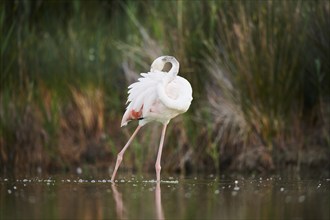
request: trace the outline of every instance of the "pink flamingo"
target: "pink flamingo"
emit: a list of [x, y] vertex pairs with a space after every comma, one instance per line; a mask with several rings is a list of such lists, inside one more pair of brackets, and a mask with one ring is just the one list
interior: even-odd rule
[[[141, 73], [141, 77], [134, 83], [129, 86], [128, 97], [127, 101], [128, 105], [122, 119], [121, 126], [125, 126], [130, 120], [139, 120], [139, 123], [136, 129], [124, 147], [118, 154], [114, 171], [111, 178], [113, 183], [119, 166], [123, 158], [124, 153], [142, 126], [152, 121], [162, 122], [163, 127], [155, 166], [156, 170], [157, 182], [160, 182], [161, 158], [162, 150], [165, 136], [166, 128], [170, 120], [180, 114], [184, 113], [189, 109], [192, 99], [192, 88], [189, 82], [185, 79], [177, 75], [179, 70], [179, 63], [173, 56], [161, 56], [154, 60], [151, 66], [150, 72], [146, 73]], [[167, 73], [162, 71], [166, 63], [171, 63], [172, 67]]]

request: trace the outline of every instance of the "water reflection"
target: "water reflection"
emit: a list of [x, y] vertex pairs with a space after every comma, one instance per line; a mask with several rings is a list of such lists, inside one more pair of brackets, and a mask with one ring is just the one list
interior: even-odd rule
[[156, 185], [155, 194], [155, 198], [156, 202], [155, 200], [157, 215], [157, 219], [165, 219], [164, 216], [164, 214], [162, 206], [161, 195], [161, 191], [160, 182], [157, 182]]
[[112, 184], [111, 186], [114, 200], [116, 204], [116, 210], [117, 216], [120, 220], [121, 219], [127, 218], [127, 213], [126, 208], [123, 202], [122, 195], [123, 194], [119, 193], [115, 184]]
[[[112, 193], [108, 188], [99, 184], [79, 184], [71, 180], [70, 182], [62, 183], [55, 182], [51, 185], [31, 183], [22, 189], [21, 186], [19, 193], [29, 194], [35, 198], [34, 204], [28, 203], [28, 205], [22, 196], [18, 194], [16, 201], [16, 205], [29, 207], [30, 210], [34, 210], [41, 209], [41, 213], [37, 214], [33, 217], [38, 219], [40, 214], [42, 220], [43, 219], [60, 218], [89, 220], [92, 219], [105, 219], [108, 214], [107, 213], [106, 206], [104, 205], [107, 201], [104, 195]], [[19, 216], [18, 219], [24, 219], [25, 215], [29, 215], [29, 210], [26, 210], [25, 214], [23, 210], [22, 216]], [[49, 213], [45, 212], [49, 211]]]
[[[127, 210], [125, 204], [124, 204], [122, 195], [118, 190], [116, 184], [112, 184], [111, 186], [113, 194], [113, 197], [116, 204], [116, 209], [117, 217], [120, 219], [127, 219]], [[161, 196], [161, 189], [160, 182], [157, 182], [156, 185], [154, 192], [155, 190], [155, 202], [154, 200], [156, 215], [157, 219], [161, 220], [165, 219], [162, 205]]]
[[140, 179], [135, 177], [129, 176], [123, 178], [114, 185], [106, 178], [85, 179], [78, 177], [73, 177], [10, 179], [0, 177], [0, 219], [330, 219], [330, 213], [329, 207], [330, 201], [330, 178], [301, 180], [283, 179], [279, 177], [261, 178], [248, 178], [236, 177], [232, 178], [202, 177], [183, 178], [173, 177], [159, 183], [150, 180], [146, 177]]

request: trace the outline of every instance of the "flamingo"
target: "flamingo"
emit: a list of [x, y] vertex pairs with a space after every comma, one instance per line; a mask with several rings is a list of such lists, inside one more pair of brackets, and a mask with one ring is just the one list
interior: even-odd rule
[[[189, 82], [185, 78], [178, 76], [179, 68], [179, 63], [174, 56], [161, 56], [154, 60], [148, 73], [141, 73], [139, 80], [128, 87], [128, 93], [127, 106], [121, 122], [121, 127], [126, 126], [129, 121], [134, 120], [139, 120], [138, 125], [126, 144], [118, 154], [116, 164], [111, 178], [111, 182], [114, 182], [116, 175], [124, 154], [130, 144], [142, 126], [153, 121], [157, 121], [163, 124], [159, 147], [155, 166], [156, 172], [157, 182], [160, 182], [161, 158], [165, 135], [167, 126], [170, 120], [180, 114], [184, 113], [189, 109], [192, 99], [192, 88]], [[163, 69], [166, 63], [170, 63], [172, 65], [170, 70], [167, 72], [163, 72]]]

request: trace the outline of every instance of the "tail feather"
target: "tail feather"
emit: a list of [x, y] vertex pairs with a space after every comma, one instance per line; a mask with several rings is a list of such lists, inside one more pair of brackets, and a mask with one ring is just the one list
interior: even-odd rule
[[142, 117], [143, 105], [139, 111], [136, 111], [130, 108], [130, 107], [129, 105], [125, 112], [122, 119], [121, 123], [121, 127], [126, 126], [129, 121], [134, 120], [138, 120], [142, 119]]
[[127, 109], [123, 116], [121, 123], [121, 127], [126, 126], [129, 121], [131, 121], [127, 118], [129, 118], [129, 113], [128, 109]]

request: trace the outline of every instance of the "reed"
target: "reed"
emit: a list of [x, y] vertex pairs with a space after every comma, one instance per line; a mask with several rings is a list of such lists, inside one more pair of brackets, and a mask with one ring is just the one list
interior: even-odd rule
[[[164, 54], [171, 54], [181, 61], [180, 74], [192, 83], [194, 100], [189, 112], [173, 120], [168, 132], [164, 150], [163, 169], [184, 172], [192, 170], [212, 170], [217, 171], [230, 169], [263, 171], [281, 167], [288, 163], [329, 166], [330, 138], [329, 134], [330, 114], [329, 92], [330, 76], [329, 57], [330, 50], [329, 41], [330, 7], [328, 1], [124, 1], [97, 2], [85, 1], [62, 2], [36, 1], [21, 2], [3, 1], [0, 6], [1, 55], [0, 106], [0, 164], [4, 171], [23, 170], [73, 170], [77, 167], [110, 167], [114, 165], [116, 154], [125, 143], [134, 125], [119, 129], [119, 123], [125, 108], [126, 87], [137, 79], [139, 73], [146, 71], [154, 58]], [[158, 124], [149, 124], [138, 136], [125, 157], [124, 168], [138, 170], [153, 169], [160, 132]]]
[[[303, 129], [304, 122], [311, 116], [305, 112], [313, 106], [306, 106], [311, 91], [304, 87], [311, 78], [318, 79], [316, 68], [311, 71], [306, 68], [306, 62], [319, 62], [313, 57], [309, 57], [307, 52], [311, 46], [310, 30], [316, 27], [311, 24], [313, 12], [317, 10], [323, 11], [318, 25], [323, 27], [327, 24], [324, 11], [329, 11], [329, 4], [324, 4], [326, 10], [319, 8], [323, 4], [318, 5], [293, 2], [270, 2], [245, 3], [227, 6], [231, 9], [220, 10], [220, 15], [218, 31], [219, 39], [210, 46], [209, 60], [206, 64], [214, 80], [213, 85], [208, 87], [209, 101], [217, 113], [213, 114], [216, 122], [213, 127], [220, 127], [219, 132], [215, 136], [214, 141], [219, 147], [229, 141], [229, 145], [237, 146], [238, 141], [241, 151], [238, 161], [242, 158], [245, 165], [249, 159], [249, 151], [254, 152], [256, 147], [261, 154], [259, 158], [264, 158], [264, 165], [269, 168], [273, 168], [273, 159], [278, 160], [276, 152], [283, 151], [287, 153], [292, 150], [298, 152], [310, 144], [304, 137], [309, 129]], [[328, 79], [313, 86], [321, 88], [321, 84], [326, 83]], [[322, 123], [322, 115], [318, 115], [316, 120]], [[299, 164], [300, 159], [298, 153], [294, 159]], [[329, 51], [329, 46], [326, 42], [323, 46]], [[289, 148], [291, 144], [295, 145], [294, 150]], [[227, 136], [223, 136], [223, 130], [227, 131]], [[320, 139], [328, 139], [326, 135]], [[323, 63], [329, 63], [324, 58]], [[239, 13], [234, 15], [233, 10]], [[231, 127], [236, 129], [231, 132]], [[327, 72], [327, 66], [323, 70]], [[321, 113], [321, 109], [315, 110]]]

